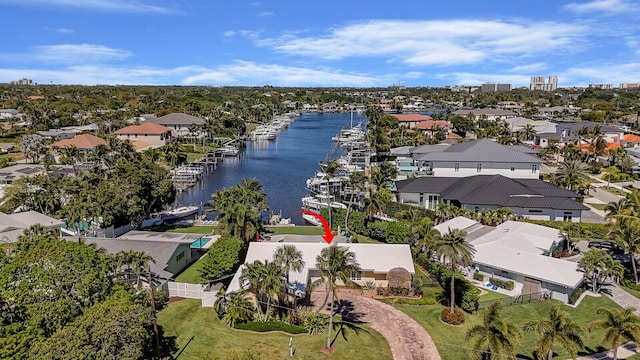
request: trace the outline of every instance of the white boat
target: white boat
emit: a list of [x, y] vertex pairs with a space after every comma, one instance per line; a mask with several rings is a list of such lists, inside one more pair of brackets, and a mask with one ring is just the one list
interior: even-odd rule
[[225, 145], [221, 147], [220, 150], [221, 151], [223, 156], [237, 156], [239, 152], [239, 150], [237, 147], [230, 145]]
[[165, 212], [161, 214], [163, 221], [183, 218], [196, 213], [200, 210], [198, 206], [181, 206]]
[[[326, 192], [322, 192], [313, 196], [302, 197], [302, 209], [311, 211], [315, 213], [320, 214], [320, 209], [325, 208], [348, 209], [345, 204], [339, 202], [333, 201], [333, 197]], [[312, 215], [308, 214], [302, 214], [303, 219], [308, 222], [316, 226], [321, 226], [322, 222], [316, 217]]]

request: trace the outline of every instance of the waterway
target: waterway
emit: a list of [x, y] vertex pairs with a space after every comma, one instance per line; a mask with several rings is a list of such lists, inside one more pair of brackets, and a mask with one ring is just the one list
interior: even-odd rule
[[[302, 217], [297, 212], [301, 207], [301, 198], [307, 194], [306, 179], [313, 176], [319, 168], [318, 162], [339, 157], [339, 152], [331, 138], [343, 128], [350, 126], [352, 116], [348, 113], [310, 113], [302, 115], [288, 128], [281, 132], [274, 141], [248, 142], [237, 158], [227, 157], [217, 165], [217, 169], [209, 171], [203, 175], [201, 183], [177, 195], [176, 203], [182, 205], [200, 205], [211, 199], [211, 195], [219, 190], [239, 183], [244, 178], [256, 178], [263, 187], [267, 197], [267, 204], [274, 213], [282, 212], [282, 217], [291, 218], [294, 224], [304, 224]], [[353, 124], [360, 122], [364, 124], [366, 119], [364, 115], [353, 113]]]

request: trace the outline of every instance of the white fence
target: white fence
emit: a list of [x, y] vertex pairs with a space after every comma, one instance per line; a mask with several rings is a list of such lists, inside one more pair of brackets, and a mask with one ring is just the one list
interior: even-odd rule
[[217, 295], [221, 287], [220, 285], [212, 286], [200, 284], [196, 284], [176, 282], [167, 282], [165, 285], [169, 297], [179, 297], [195, 299], [201, 299], [202, 303], [202, 307], [212, 307], [217, 299]]

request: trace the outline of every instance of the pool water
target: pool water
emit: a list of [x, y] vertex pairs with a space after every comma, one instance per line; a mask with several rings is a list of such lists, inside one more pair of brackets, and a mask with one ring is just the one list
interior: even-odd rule
[[211, 239], [209, 238], [201, 238], [195, 241], [191, 244], [191, 248], [201, 248], [205, 246]]

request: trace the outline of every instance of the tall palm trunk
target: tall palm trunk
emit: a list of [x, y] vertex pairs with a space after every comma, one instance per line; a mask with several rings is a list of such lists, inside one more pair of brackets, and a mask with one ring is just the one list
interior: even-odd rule
[[331, 340], [333, 321], [333, 316], [334, 308], [335, 296], [332, 292], [332, 300], [330, 304], [329, 326], [328, 331], [327, 346], [326, 344], [327, 349], [331, 349]]
[[554, 347], [550, 346], [548, 354], [548, 360], [552, 360], [553, 358], [553, 348]]
[[454, 313], [455, 309], [455, 262], [452, 262], [452, 271], [450, 287], [451, 295], [450, 313]]
[[266, 322], [268, 318], [270, 304], [270, 300], [271, 296], [269, 294], [268, 297], [266, 309], [264, 319], [263, 321]]
[[635, 253], [631, 251], [629, 251], [630, 260], [631, 260], [633, 274], [634, 276], [635, 284], [637, 285], [639, 284], [639, 280], [637, 270], [637, 266], [635, 258]]

